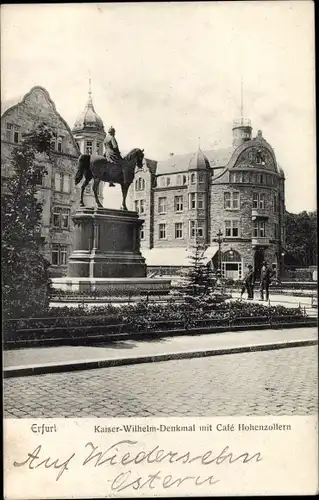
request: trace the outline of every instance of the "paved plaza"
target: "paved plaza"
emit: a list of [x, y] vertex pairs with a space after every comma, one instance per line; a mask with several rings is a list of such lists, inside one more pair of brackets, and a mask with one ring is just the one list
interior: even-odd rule
[[258, 352], [249, 352], [195, 359], [186, 359], [72, 372], [10, 378], [4, 380], [4, 409], [5, 417], [17, 418], [38, 417], [111, 417], [184, 416], [297, 415], [316, 414], [318, 405], [317, 394], [317, 346], [305, 346]]

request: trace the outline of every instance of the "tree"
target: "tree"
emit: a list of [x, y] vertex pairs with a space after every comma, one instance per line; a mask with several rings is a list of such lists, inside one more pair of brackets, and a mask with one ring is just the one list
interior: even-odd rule
[[184, 300], [186, 304], [199, 308], [203, 308], [210, 303], [215, 302], [213, 295], [216, 281], [211, 267], [205, 263], [204, 254], [206, 249], [203, 245], [197, 244], [192, 250], [190, 257], [189, 255], [190, 266], [181, 279], [175, 290], [176, 294]]
[[304, 211], [298, 214], [286, 212], [285, 216], [286, 238], [286, 249], [303, 265], [307, 266], [312, 265], [316, 265], [317, 259], [317, 212], [308, 212]]
[[39, 249], [41, 234], [42, 203], [37, 199], [37, 194], [39, 181], [47, 173], [44, 167], [36, 162], [37, 154], [50, 155], [52, 147], [53, 134], [45, 124], [41, 124], [36, 130], [26, 136], [21, 145], [13, 149], [11, 162], [12, 166], [12, 174], [5, 182], [1, 195], [2, 250], [2, 274], [3, 308], [5, 317], [15, 317], [33, 315], [44, 308], [48, 307], [48, 291], [50, 287], [50, 282], [48, 270], [49, 264], [40, 253]]

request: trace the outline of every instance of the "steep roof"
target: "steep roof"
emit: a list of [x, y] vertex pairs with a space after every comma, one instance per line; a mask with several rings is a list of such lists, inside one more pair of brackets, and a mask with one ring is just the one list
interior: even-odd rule
[[205, 170], [210, 168], [210, 165], [206, 156], [201, 150], [200, 147], [197, 152], [198, 153], [193, 154], [191, 158], [188, 166], [189, 170]]
[[[174, 155], [163, 161], [159, 161], [157, 165], [157, 175], [167, 174], [171, 174], [177, 172], [183, 171], [187, 171], [189, 167], [190, 162], [196, 154], [192, 153], [180, 155]], [[215, 150], [203, 151], [202, 154], [205, 155], [211, 168], [226, 166], [230, 159], [233, 153], [236, 148], [232, 146], [231, 147], [220, 149]]]

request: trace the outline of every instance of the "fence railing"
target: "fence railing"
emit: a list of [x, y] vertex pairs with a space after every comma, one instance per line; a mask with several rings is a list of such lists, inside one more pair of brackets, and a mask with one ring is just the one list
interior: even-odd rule
[[[218, 327], [230, 328], [251, 325], [267, 325], [272, 326], [282, 324], [288, 324], [304, 322], [312, 319], [308, 317], [304, 308], [300, 308], [300, 315], [283, 315], [273, 314], [270, 310], [267, 314], [256, 316], [257, 315], [245, 316], [236, 315], [230, 307], [220, 318], [194, 318], [190, 316], [171, 320], [167, 319], [163, 320], [148, 320], [147, 317], [135, 318], [128, 322], [118, 321], [110, 324], [111, 316], [81, 316], [59, 317], [35, 318], [19, 318], [7, 320], [4, 323], [5, 338], [9, 339], [22, 338], [30, 336], [33, 338], [43, 335], [48, 336], [53, 335], [58, 336], [62, 335], [71, 337], [78, 333], [82, 334], [85, 332], [89, 334], [102, 332], [105, 336], [116, 334], [145, 333], [159, 331], [172, 332], [180, 330], [187, 332], [196, 331], [206, 331]], [[52, 325], [52, 321], [57, 323]], [[86, 324], [84, 320], [88, 320]]]

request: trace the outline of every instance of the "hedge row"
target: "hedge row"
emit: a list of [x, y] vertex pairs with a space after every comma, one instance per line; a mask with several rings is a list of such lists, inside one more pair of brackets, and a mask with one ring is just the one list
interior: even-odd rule
[[260, 304], [237, 301], [232, 302], [212, 303], [203, 307], [198, 304], [182, 304], [172, 301], [165, 304], [156, 304], [148, 302], [141, 302], [114, 308], [111, 304], [89, 308], [82, 306], [75, 308], [64, 307], [60, 308], [51, 308], [45, 316], [33, 318], [22, 318], [15, 320], [9, 320], [5, 322], [5, 331], [13, 332], [19, 330], [62, 328], [103, 326], [107, 330], [114, 325], [118, 331], [120, 326], [127, 331], [138, 331], [151, 328], [169, 328], [172, 322], [179, 322], [188, 328], [196, 324], [215, 323], [225, 324], [231, 322], [239, 322], [244, 320], [250, 323], [255, 321], [259, 318], [267, 318], [271, 322], [280, 317], [292, 318], [296, 320], [303, 317], [302, 309], [298, 308], [286, 308], [282, 306], [267, 306]]

